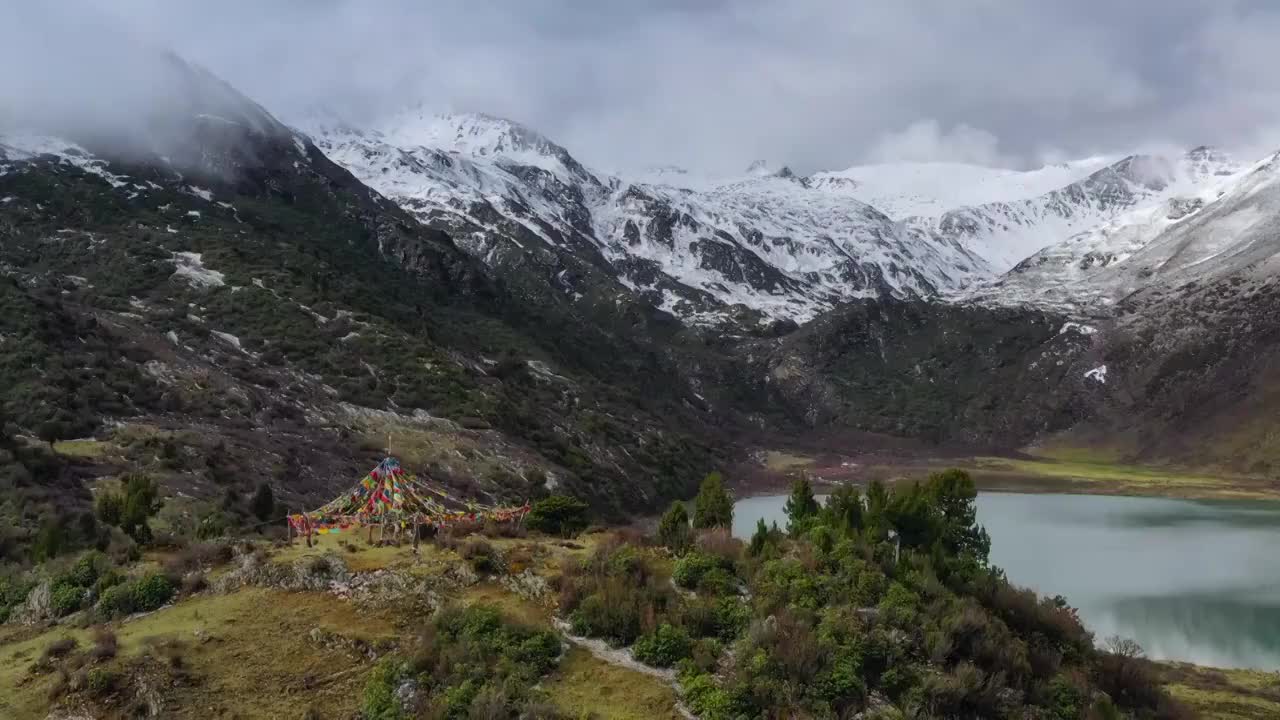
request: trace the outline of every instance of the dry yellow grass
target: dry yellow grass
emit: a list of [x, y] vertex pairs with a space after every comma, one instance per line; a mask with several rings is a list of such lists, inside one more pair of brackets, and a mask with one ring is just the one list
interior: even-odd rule
[[592, 715], [613, 720], [676, 720], [682, 717], [677, 710], [675, 690], [658, 678], [604, 662], [583, 648], [573, 647], [566, 654], [559, 668], [545, 685], [546, 690], [556, 705], [574, 717], [586, 717]]
[[1280, 673], [1249, 670], [1232, 670], [1207, 668], [1184, 664], [1167, 663], [1159, 666], [1162, 677], [1172, 695], [1207, 720], [1269, 720], [1280, 717]]
[[[347, 650], [313, 643], [309, 636], [313, 629], [370, 642], [394, 643], [397, 634], [396, 619], [388, 614], [360, 610], [354, 605], [324, 593], [293, 593], [249, 588], [229, 595], [204, 595], [114, 626], [120, 644], [116, 665], [140, 656], [150, 640], [177, 640], [185, 644], [184, 666], [200, 682], [163, 689], [166, 717], [182, 718], [233, 717], [298, 717], [310, 703], [326, 710], [326, 716], [349, 716], [356, 710], [369, 660]], [[48, 694], [54, 682], [53, 675], [31, 675], [29, 668], [48, 644], [61, 637], [75, 637], [83, 647], [90, 645], [89, 631], [57, 628], [19, 642], [0, 646], [0, 717], [42, 717], [52, 704]]]

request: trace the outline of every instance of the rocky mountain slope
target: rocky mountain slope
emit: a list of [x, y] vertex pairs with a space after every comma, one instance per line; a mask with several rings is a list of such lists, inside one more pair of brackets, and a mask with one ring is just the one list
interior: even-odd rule
[[1003, 272], [1041, 249], [1124, 217], [1126, 213], [1136, 213], [1172, 200], [1211, 191], [1223, 179], [1239, 171], [1239, 167], [1230, 159], [1210, 149], [1200, 148], [1180, 156], [1136, 155], [1127, 157], [1096, 171], [1081, 179], [1036, 197], [955, 209], [933, 217], [912, 218], [906, 223], [921, 232], [932, 233], [972, 248], [979, 248], [995, 270]]
[[1147, 202], [1099, 226], [1037, 252], [996, 281], [978, 287], [970, 294], [975, 298], [999, 302], [1011, 299], [1105, 314], [1108, 307], [1134, 292], [1192, 282], [1208, 282], [1248, 268], [1273, 254], [1275, 204], [1271, 187], [1276, 179], [1275, 156], [1236, 172], [1213, 175], [1210, 179], [1154, 202]]
[[[6, 533], [0, 551], [48, 518], [86, 507], [91, 480], [144, 471], [186, 500], [175, 504], [190, 522], [223, 506], [238, 508], [258, 482], [272, 481], [283, 501], [295, 507], [314, 504], [349, 483], [388, 440], [420, 470], [468, 496], [518, 498], [559, 488], [589, 499], [604, 514], [629, 512], [685, 492], [709, 466], [718, 420], [653, 337], [663, 328], [624, 304], [606, 318], [586, 317], [554, 293], [528, 294], [495, 279], [447, 235], [426, 227], [337, 166], [307, 140], [240, 96], [229, 96], [229, 103], [174, 108], [170, 125], [187, 129], [157, 145], [128, 144], [118, 137], [52, 137], [7, 133], [0, 145], [0, 399], [5, 443], [92, 437], [100, 462], [33, 465], [0, 451]], [[189, 77], [195, 97], [206, 77], [194, 70]]]

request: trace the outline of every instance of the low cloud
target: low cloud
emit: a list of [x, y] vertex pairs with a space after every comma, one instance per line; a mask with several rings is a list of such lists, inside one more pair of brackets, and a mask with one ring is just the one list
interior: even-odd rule
[[999, 167], [1017, 165], [1018, 159], [1000, 152], [998, 138], [989, 132], [963, 123], [944, 131], [937, 120], [928, 119], [914, 122], [901, 131], [888, 133], [880, 138], [868, 152], [868, 158], [875, 162], [957, 162]]
[[521, 121], [568, 147], [585, 162], [608, 169], [671, 163], [712, 171], [740, 170], [753, 159], [765, 158], [803, 172], [886, 158], [926, 158], [1015, 165], [1035, 164], [1048, 147], [1065, 157], [1127, 151], [1154, 139], [1173, 143], [1266, 146], [1280, 127], [1280, 76], [1263, 71], [1280, 61], [1280, 5], [1252, 1], [1180, 0], [1036, 2], [892, 3], [851, 0], [709, 0], [700, 3], [553, 0], [531, 3], [514, 0], [219, 0], [62, 0], [58, 2], [0, 1], [10, 32], [0, 48], [0, 115], [20, 107], [47, 108], [45, 114], [124, 123], [145, 103], [166, 103], [145, 66], [132, 73], [105, 73], [95, 59], [138, 44], [167, 47], [207, 68], [287, 120], [320, 105], [369, 123], [412, 104], [440, 110], [479, 110]]

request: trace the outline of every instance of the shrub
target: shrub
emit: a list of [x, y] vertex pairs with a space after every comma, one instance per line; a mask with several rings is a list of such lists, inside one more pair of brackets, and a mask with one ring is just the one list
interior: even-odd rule
[[181, 583], [181, 592], [185, 595], [192, 595], [203, 591], [208, 588], [208, 582], [204, 572], [194, 572], [183, 576]]
[[116, 656], [118, 649], [118, 641], [114, 632], [108, 628], [104, 627], [97, 627], [93, 633], [93, 640], [94, 644], [90, 651], [90, 656], [98, 660], [109, 659]]
[[86, 676], [85, 688], [92, 694], [98, 696], [106, 694], [112, 691], [116, 686], [119, 680], [118, 674], [110, 669], [101, 667], [90, 668]]
[[230, 544], [219, 542], [202, 542], [189, 545], [170, 557], [163, 566], [167, 575], [180, 576], [195, 570], [219, 566], [231, 561], [234, 556], [234, 549]]
[[534, 629], [507, 622], [495, 607], [475, 605], [466, 608], [448, 607], [439, 611], [423, 632], [414, 655], [408, 663], [387, 659], [375, 671], [365, 689], [364, 717], [400, 718], [407, 709], [400, 707], [395, 698], [395, 690], [405, 678], [415, 677], [429, 697], [424, 698], [428, 716], [452, 718], [484, 717], [513, 718], [531, 700], [533, 684], [553, 668], [562, 651], [559, 637], [551, 631]]
[[724, 529], [718, 529], [710, 531], [702, 531], [697, 538], [696, 545], [699, 552], [717, 558], [725, 570], [732, 571], [735, 565], [742, 557], [744, 546], [741, 540], [733, 537], [729, 531]]
[[250, 508], [254, 515], [260, 520], [265, 521], [271, 519], [276, 510], [276, 504], [273, 491], [269, 483], [264, 482], [259, 484], [250, 502]]
[[459, 548], [458, 552], [463, 559], [468, 560], [474, 569], [480, 573], [496, 573], [500, 571], [501, 567], [499, 555], [492, 545], [486, 541], [478, 538], [471, 538]]
[[886, 622], [892, 625], [905, 628], [911, 626], [915, 620], [919, 603], [919, 599], [917, 595], [897, 581], [891, 583], [884, 597], [879, 604], [879, 609]]
[[667, 511], [660, 520], [657, 532], [657, 537], [659, 542], [676, 553], [684, 553], [690, 545], [691, 531], [688, 514], [683, 504], [677, 501], [672, 503]]
[[671, 667], [681, 660], [690, 657], [693, 646], [693, 642], [684, 630], [663, 622], [652, 632], [637, 639], [632, 649], [632, 653], [636, 660], [655, 667]]
[[109, 560], [100, 552], [92, 551], [82, 555], [72, 567], [62, 575], [61, 580], [67, 584], [82, 588], [92, 587], [100, 575], [109, 568]]
[[683, 673], [680, 679], [685, 701], [697, 716], [706, 720], [727, 720], [737, 716], [735, 705], [733, 699], [728, 692], [717, 686], [714, 676], [708, 673], [689, 672]]
[[163, 574], [154, 573], [145, 576], [137, 581], [133, 589], [137, 611], [148, 611], [158, 609], [171, 600], [175, 593], [174, 584]]
[[126, 615], [158, 609], [170, 600], [176, 592], [173, 582], [163, 574], [153, 573], [140, 578], [114, 585], [103, 592], [98, 602], [99, 611], [109, 617]]
[[51, 587], [50, 600], [50, 609], [55, 617], [63, 617], [80, 609], [86, 595], [84, 587], [68, 584], [59, 584]]
[[361, 716], [367, 720], [401, 720], [408, 717], [396, 696], [396, 691], [399, 685], [408, 674], [408, 670], [404, 663], [393, 657], [387, 657], [377, 663], [365, 684], [361, 706]]
[[42, 654], [42, 659], [46, 660], [63, 657], [78, 647], [78, 643], [73, 637], [64, 637], [55, 640], [46, 646]]
[[109, 617], [129, 615], [136, 611], [136, 607], [131, 583], [123, 583], [111, 587], [101, 594], [97, 606], [100, 612]]
[[736, 580], [732, 573], [733, 568], [732, 563], [720, 558], [700, 551], [688, 553], [677, 561], [673, 569], [672, 578], [680, 587], [717, 594], [732, 593], [736, 586]]
[[526, 524], [530, 529], [553, 535], [567, 537], [576, 535], [588, 526], [588, 506], [583, 502], [575, 498], [563, 495], [554, 495], [533, 503], [525, 519]]

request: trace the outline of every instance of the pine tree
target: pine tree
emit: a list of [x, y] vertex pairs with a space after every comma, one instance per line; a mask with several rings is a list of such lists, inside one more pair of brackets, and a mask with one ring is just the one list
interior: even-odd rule
[[857, 488], [850, 485], [842, 485], [836, 489], [828, 499], [823, 509], [827, 524], [836, 530], [847, 533], [859, 530], [863, 527], [863, 508], [861, 496]]
[[784, 509], [788, 519], [788, 533], [795, 537], [808, 530], [820, 509], [807, 477], [802, 476], [793, 483], [790, 495], [785, 505]]
[[771, 538], [769, 530], [765, 523], [764, 519], [760, 518], [757, 522], [756, 528], [750, 540], [747, 551], [750, 557], [760, 557], [770, 543]]
[[733, 511], [733, 500], [724, 486], [723, 479], [719, 472], [710, 472], [702, 482], [695, 503], [693, 527], [703, 529], [719, 527], [728, 529], [732, 527]]
[[691, 537], [691, 532], [688, 514], [683, 504], [678, 501], [673, 503], [662, 517], [659, 524], [657, 534], [659, 542], [676, 553], [682, 553], [689, 548]]
[[866, 492], [866, 506], [863, 519], [868, 537], [874, 541], [883, 540], [891, 529], [887, 515], [889, 496], [884, 484], [878, 480], [873, 480], [869, 485]]

